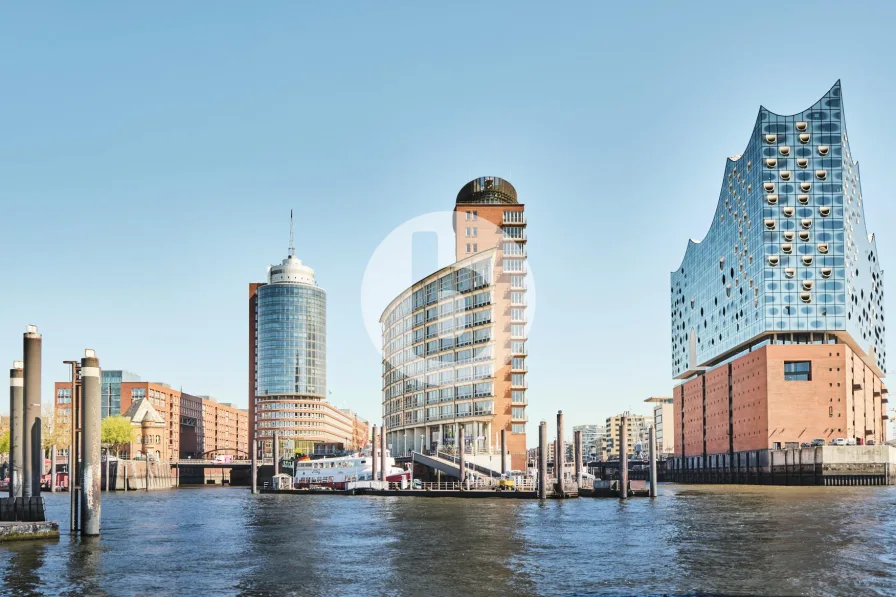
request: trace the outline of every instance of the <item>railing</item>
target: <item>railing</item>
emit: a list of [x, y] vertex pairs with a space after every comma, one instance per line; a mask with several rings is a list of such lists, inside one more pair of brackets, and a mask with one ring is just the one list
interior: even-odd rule
[[219, 461], [212, 459], [180, 459], [170, 461], [171, 464], [176, 464], [180, 466], [201, 465], [220, 465], [224, 466], [237, 464], [238, 465], [247, 465], [251, 464], [251, 460], [236, 460], [236, 459], [225, 462]]

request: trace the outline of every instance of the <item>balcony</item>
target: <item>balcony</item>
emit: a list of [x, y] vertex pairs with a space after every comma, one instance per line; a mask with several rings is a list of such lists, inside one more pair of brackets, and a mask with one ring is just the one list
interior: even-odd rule
[[524, 226], [526, 225], [526, 218], [523, 212], [509, 212], [504, 214], [502, 222], [503, 225]]

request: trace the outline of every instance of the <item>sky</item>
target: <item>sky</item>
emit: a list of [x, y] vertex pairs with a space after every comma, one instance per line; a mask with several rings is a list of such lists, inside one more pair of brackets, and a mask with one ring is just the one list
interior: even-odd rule
[[328, 293], [328, 385], [333, 401], [375, 421], [380, 418], [381, 356], [365, 330], [361, 291], [365, 268], [378, 245], [406, 221], [428, 213], [452, 210], [457, 191], [472, 178], [492, 174], [512, 181], [528, 214], [528, 250], [539, 293], [528, 344], [530, 444], [538, 421], [564, 409], [567, 425], [595, 423], [626, 409], [647, 414], [646, 396], [671, 395], [669, 272], [679, 266], [688, 238], [703, 239], [715, 210], [726, 158], [744, 150], [760, 105], [782, 114], [803, 110], [841, 79], [851, 147], [861, 163], [866, 215], [885, 269], [896, 262], [893, 187], [885, 182], [896, 158], [896, 121], [891, 117], [896, 83], [892, 30], [896, 9], [888, 3], [658, 3], [313, 3], [182, 2], [17, 3], [3, 7], [0, 26], [0, 365], [20, 359], [25, 324], [38, 324], [44, 337], [43, 400], [52, 400], [52, 382], [68, 379], [65, 359], [80, 358], [86, 346], [95, 349], [102, 365], [246, 407], [248, 400], [248, 283], [263, 281], [267, 266], [287, 256], [290, 208], [296, 211], [296, 256], [316, 269], [318, 282]]

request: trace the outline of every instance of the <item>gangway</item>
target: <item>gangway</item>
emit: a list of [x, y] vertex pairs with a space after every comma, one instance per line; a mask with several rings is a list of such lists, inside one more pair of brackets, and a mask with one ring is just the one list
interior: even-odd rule
[[[501, 471], [491, 469], [485, 466], [479, 465], [470, 460], [466, 460], [465, 465], [467, 468], [480, 473], [484, 476], [492, 478], [497, 478], [501, 476]], [[440, 451], [437, 453], [439, 457], [450, 462], [459, 463], [459, 456]]]
[[[418, 462], [428, 467], [453, 477], [461, 478], [459, 463], [443, 458], [441, 452], [438, 456], [428, 455], [418, 452], [411, 452], [412, 462]], [[475, 478], [490, 478], [489, 474], [481, 472], [481, 467], [474, 467], [473, 463], [465, 463], [465, 467], [470, 474]]]

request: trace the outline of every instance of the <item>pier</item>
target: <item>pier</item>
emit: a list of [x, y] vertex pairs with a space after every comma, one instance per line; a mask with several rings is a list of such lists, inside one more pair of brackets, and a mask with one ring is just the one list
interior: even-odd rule
[[760, 450], [728, 454], [676, 457], [667, 461], [666, 479], [680, 483], [709, 484], [741, 484], [802, 486], [867, 486], [896, 484], [896, 447], [887, 445], [873, 446], [823, 446], [773, 450]]

